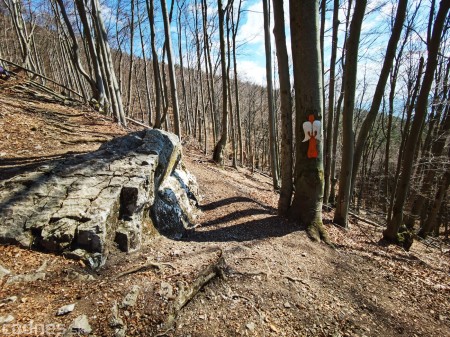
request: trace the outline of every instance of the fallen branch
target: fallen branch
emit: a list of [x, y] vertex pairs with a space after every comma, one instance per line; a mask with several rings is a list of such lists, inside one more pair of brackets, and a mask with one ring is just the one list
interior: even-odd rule
[[152, 268], [155, 268], [159, 270], [164, 266], [169, 266], [174, 269], [176, 268], [170, 263], [163, 263], [165, 262], [160, 263], [153, 261], [148, 261], [143, 265], [132, 268], [121, 273], [116, 276], [116, 278], [120, 278], [127, 275], [143, 271], [146, 271]]
[[181, 309], [210, 281], [215, 277], [221, 275], [223, 267], [225, 263], [224, 259], [222, 255], [222, 251], [220, 249], [219, 254], [219, 258], [209, 265], [199, 273], [195, 280], [190, 285], [184, 286], [186, 287], [181, 286], [179, 292], [174, 301], [172, 305], [167, 319], [162, 328], [165, 329], [170, 329], [172, 326]]
[[126, 117], [126, 121], [127, 120], [133, 123], [146, 128], [148, 129], [152, 129], [152, 127], [150, 127], [150, 126], [137, 121], [128, 117]]
[[358, 220], [362, 221], [371, 225], [382, 228], [383, 226], [375, 222], [365, 218], [363, 218], [355, 214], [356, 213], [349, 212], [349, 214]]

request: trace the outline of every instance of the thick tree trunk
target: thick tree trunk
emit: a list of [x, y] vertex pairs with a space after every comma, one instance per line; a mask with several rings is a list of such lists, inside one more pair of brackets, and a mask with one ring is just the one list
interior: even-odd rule
[[[318, 1], [304, 1], [290, 0], [290, 13], [294, 78], [296, 110], [296, 157], [295, 178], [296, 188], [293, 202], [289, 212], [290, 218], [305, 225], [311, 238], [318, 241], [323, 240], [328, 241], [322, 222], [322, 203], [324, 183], [322, 139], [322, 125], [310, 123], [312, 120], [321, 121], [323, 117], [322, 72], [322, 66], [319, 39], [319, 32]], [[302, 142], [303, 134], [302, 127], [305, 123], [309, 129], [309, 143]]]

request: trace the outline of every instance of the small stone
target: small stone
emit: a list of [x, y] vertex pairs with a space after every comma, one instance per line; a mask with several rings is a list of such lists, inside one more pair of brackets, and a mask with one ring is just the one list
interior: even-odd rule
[[9, 284], [22, 282], [26, 283], [30, 282], [34, 282], [38, 280], [44, 280], [46, 275], [44, 272], [38, 272], [34, 273], [17, 275], [14, 276], [9, 278], [6, 283]]
[[199, 319], [204, 320], [208, 319], [207, 318], [207, 315], [205, 314], [201, 314], [203, 315], [199, 315]]
[[11, 296], [9, 297], [8, 297], [2, 300], [0, 300], [0, 303], [13, 303], [17, 301], [18, 297], [16, 296]]
[[291, 308], [291, 304], [289, 302], [285, 302], [284, 305], [285, 308]]
[[131, 290], [125, 297], [122, 302], [121, 307], [121, 308], [125, 308], [132, 307], [136, 304], [138, 295], [139, 295], [140, 287], [136, 285], [134, 285]]
[[86, 335], [92, 332], [92, 328], [89, 324], [88, 319], [86, 315], [81, 315], [74, 319], [74, 320], [64, 335], [65, 336], [69, 337], [70, 336], [82, 335]]
[[65, 315], [73, 311], [75, 307], [75, 304], [70, 304], [59, 308], [56, 315], [59, 316]]
[[304, 252], [303, 251], [301, 255], [304, 257], [308, 256], [306, 255], [308, 254]]
[[439, 320], [442, 321], [446, 320], [447, 317], [443, 315], [440, 314], [439, 316]]
[[251, 332], [254, 332], [255, 328], [255, 323], [251, 322], [246, 324], [246, 328]]
[[0, 325], [3, 324], [9, 323], [11, 322], [15, 319], [14, 316], [10, 315], [6, 316], [0, 316]]
[[173, 299], [174, 297], [173, 292], [173, 288], [169, 283], [162, 281], [161, 283], [160, 290], [159, 294], [163, 297], [164, 297], [168, 299]]
[[8, 269], [4, 268], [1, 264], [0, 267], [0, 279], [1, 279], [5, 276], [10, 275], [11, 273]]

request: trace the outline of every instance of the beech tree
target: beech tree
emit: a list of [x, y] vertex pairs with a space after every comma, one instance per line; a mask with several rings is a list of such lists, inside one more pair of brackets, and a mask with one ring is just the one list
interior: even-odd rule
[[[295, 194], [289, 213], [290, 218], [299, 222], [307, 227], [307, 231], [312, 239], [328, 241], [322, 222], [322, 203], [324, 183], [322, 140], [323, 95], [322, 90], [322, 67], [319, 37], [319, 0], [304, 1], [290, 0], [290, 10], [291, 44], [292, 50], [296, 116], [296, 162], [294, 174], [295, 186]], [[305, 139], [309, 139], [308, 143], [304, 141], [301, 135], [305, 135]]]

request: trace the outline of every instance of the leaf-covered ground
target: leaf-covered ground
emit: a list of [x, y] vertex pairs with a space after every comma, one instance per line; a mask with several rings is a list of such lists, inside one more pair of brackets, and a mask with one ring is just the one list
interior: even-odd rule
[[[176, 241], [161, 237], [153, 238], [139, 253], [127, 254], [113, 251], [105, 268], [94, 274], [82, 263], [41, 252], [35, 252], [12, 246], [0, 246], [0, 264], [14, 275], [35, 274], [38, 269], [45, 273], [45, 278], [29, 282], [10, 282], [11, 275], [0, 278], [0, 317], [13, 316], [13, 323], [25, 325], [32, 322], [66, 328], [75, 317], [86, 313], [95, 336], [114, 336], [121, 331], [120, 324], [112, 322], [114, 307], [117, 302], [116, 316], [122, 321], [127, 336], [307, 336], [450, 336], [450, 264], [448, 251], [416, 241], [408, 253], [397, 247], [380, 245], [381, 228], [354, 220], [349, 230], [343, 230], [331, 225], [332, 213], [324, 213], [326, 227], [335, 248], [311, 242], [302, 228], [276, 216], [277, 194], [272, 191], [270, 178], [242, 168], [219, 167], [212, 163], [187, 140], [184, 152], [184, 163], [197, 178], [203, 197], [201, 204], [203, 214], [198, 227], [180, 240]], [[108, 118], [83, 107], [68, 107], [15, 90], [11, 82], [2, 85], [0, 80], [0, 179], [4, 179], [56, 158], [96, 149], [102, 142], [128, 131], [119, 128]], [[179, 313], [173, 326], [163, 326], [182, 287], [193, 283], [204, 267], [216, 262], [221, 253], [224, 260], [222, 276], [213, 278]], [[122, 300], [136, 285], [140, 288], [135, 306], [121, 307]], [[118, 277], [117, 276], [147, 262], [167, 263]], [[75, 303], [74, 311], [64, 316], [54, 316], [59, 307]], [[8, 336], [7, 325], [0, 326], [0, 335]]]

